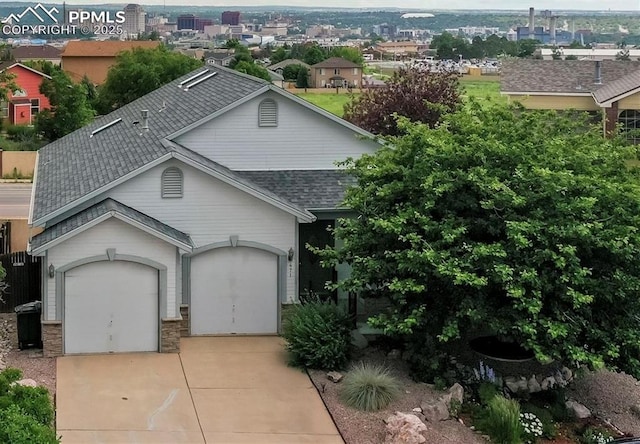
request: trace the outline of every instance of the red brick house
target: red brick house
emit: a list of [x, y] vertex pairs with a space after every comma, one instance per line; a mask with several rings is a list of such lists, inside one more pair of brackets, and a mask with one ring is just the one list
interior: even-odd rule
[[0, 118], [7, 119], [7, 123], [14, 125], [32, 125], [34, 116], [43, 109], [51, 108], [48, 98], [39, 91], [40, 85], [44, 79], [50, 79], [49, 76], [20, 63], [12, 62], [6, 62], [0, 65], [0, 71], [6, 71], [11, 73], [16, 76], [13, 81], [18, 85], [19, 89], [9, 93], [8, 100], [2, 103], [0, 111]]

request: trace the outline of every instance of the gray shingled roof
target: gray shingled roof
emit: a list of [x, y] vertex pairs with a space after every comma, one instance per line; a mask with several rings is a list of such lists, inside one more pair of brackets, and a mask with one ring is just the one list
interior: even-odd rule
[[625, 61], [603, 60], [601, 66], [602, 84], [595, 84], [595, 61], [567, 60], [512, 59], [504, 62], [501, 71], [501, 91], [508, 93], [527, 93], [542, 92], [565, 93], [592, 93], [619, 79], [640, 69], [640, 62], [632, 61]]
[[[175, 132], [206, 117], [251, 94], [267, 88], [269, 83], [257, 78], [246, 76], [222, 67], [216, 66], [200, 68], [158, 89], [74, 132], [40, 149], [37, 174], [34, 206], [32, 218], [36, 221], [59, 209], [171, 152], [172, 148], [163, 146], [161, 140]], [[177, 86], [180, 82], [204, 70], [218, 73], [212, 77], [186, 91]], [[143, 131], [140, 124], [134, 126], [133, 121], [140, 121], [143, 108], [149, 110], [149, 131]], [[91, 137], [93, 131], [117, 119], [121, 121]]]
[[306, 63], [298, 59], [286, 59], [282, 61], [268, 66], [268, 69], [274, 71], [280, 68], [284, 68], [290, 65], [300, 65], [308, 69], [311, 66]]
[[601, 103], [609, 101], [618, 97], [632, 90], [640, 88], [640, 69], [634, 72], [603, 86], [593, 93], [593, 95], [597, 103]]
[[134, 209], [124, 205], [117, 201], [109, 198], [78, 213], [67, 219], [48, 228], [41, 233], [33, 237], [31, 241], [31, 249], [34, 250], [52, 241], [81, 227], [102, 216], [111, 212], [116, 212], [142, 224], [157, 232], [167, 236], [181, 243], [193, 246], [193, 243], [188, 235], [140, 212]]
[[237, 174], [270, 191], [285, 198], [291, 202], [308, 209], [326, 209], [341, 208], [345, 190], [349, 186], [355, 184], [355, 179], [340, 170], [288, 170], [284, 171], [238, 171]]

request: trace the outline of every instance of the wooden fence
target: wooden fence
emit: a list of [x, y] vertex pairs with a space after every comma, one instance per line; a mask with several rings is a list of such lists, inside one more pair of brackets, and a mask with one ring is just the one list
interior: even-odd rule
[[30, 256], [25, 251], [8, 254], [0, 255], [0, 264], [6, 272], [5, 282], [7, 287], [1, 296], [0, 307], [0, 313], [7, 313], [12, 312], [17, 305], [37, 300], [42, 300], [41, 291], [41, 276], [42, 258]]

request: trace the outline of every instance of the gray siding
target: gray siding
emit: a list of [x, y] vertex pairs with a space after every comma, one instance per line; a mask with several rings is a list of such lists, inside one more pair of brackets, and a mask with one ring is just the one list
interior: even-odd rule
[[[272, 92], [268, 92], [204, 124], [177, 138], [177, 142], [233, 170], [278, 170], [301, 169], [336, 169], [335, 162], [350, 157], [358, 157], [366, 153], [372, 153], [380, 146], [372, 141], [366, 141], [349, 129], [305, 107]], [[278, 127], [258, 127], [258, 107], [260, 102], [267, 98], [273, 98], [278, 104]]]

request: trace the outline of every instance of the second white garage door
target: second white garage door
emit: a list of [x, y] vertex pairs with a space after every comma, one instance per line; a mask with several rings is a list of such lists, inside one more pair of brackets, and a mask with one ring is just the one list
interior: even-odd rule
[[85, 353], [158, 351], [158, 270], [136, 263], [120, 261], [103, 261], [80, 266], [65, 273], [64, 323], [64, 336], [65, 354]]
[[277, 256], [266, 251], [245, 247], [215, 249], [192, 258], [191, 263], [191, 300], [190, 309], [191, 335], [217, 334], [276, 334], [278, 325], [278, 283]]

